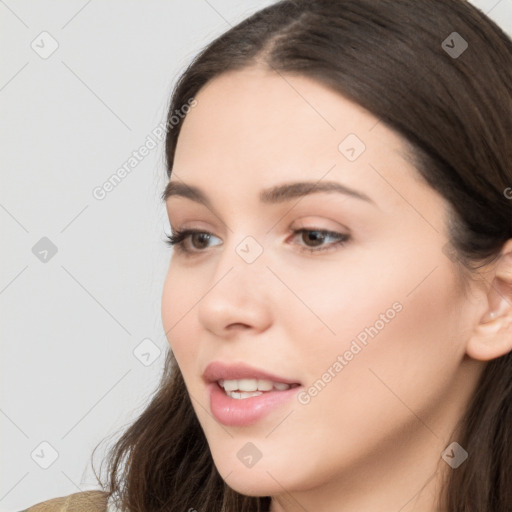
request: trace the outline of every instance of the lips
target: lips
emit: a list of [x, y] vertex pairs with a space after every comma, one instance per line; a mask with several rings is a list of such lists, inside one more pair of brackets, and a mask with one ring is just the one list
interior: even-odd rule
[[[214, 418], [221, 423], [227, 426], [245, 427], [256, 423], [264, 418], [273, 411], [287, 406], [302, 387], [297, 380], [282, 376], [242, 363], [230, 364], [214, 361], [208, 365], [203, 373], [203, 378], [209, 398], [210, 409]], [[254, 389], [255, 385], [264, 391], [247, 392], [239, 389]], [[234, 387], [240, 391], [233, 391]]]
[[244, 363], [230, 364], [223, 363], [219, 361], [214, 361], [208, 365], [203, 373], [203, 379], [208, 383], [213, 383], [222, 379], [223, 380], [258, 379], [271, 381], [277, 383], [282, 383], [292, 385], [300, 385], [299, 381], [265, 371], [251, 366]]

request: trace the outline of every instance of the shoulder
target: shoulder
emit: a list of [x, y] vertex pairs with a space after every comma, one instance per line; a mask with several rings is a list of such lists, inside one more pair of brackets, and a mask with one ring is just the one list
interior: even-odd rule
[[53, 498], [33, 505], [28, 508], [19, 512], [109, 512], [115, 510], [109, 507], [108, 493], [100, 490], [91, 490], [76, 493], [61, 497]]

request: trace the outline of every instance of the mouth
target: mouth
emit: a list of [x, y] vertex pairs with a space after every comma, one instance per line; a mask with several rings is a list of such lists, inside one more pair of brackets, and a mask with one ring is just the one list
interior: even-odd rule
[[210, 408], [213, 415], [221, 424], [242, 427], [251, 425], [261, 420], [273, 411], [289, 405], [301, 385], [300, 381], [277, 375], [242, 363], [230, 364], [217, 361], [209, 364], [204, 371], [203, 376], [210, 399]]

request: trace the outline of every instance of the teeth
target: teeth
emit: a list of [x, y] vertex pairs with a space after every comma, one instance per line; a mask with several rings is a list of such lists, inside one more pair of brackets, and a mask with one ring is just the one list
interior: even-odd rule
[[[265, 391], [270, 391], [273, 389], [280, 391], [288, 390], [291, 386], [288, 384], [277, 382], [273, 382], [266, 379], [234, 379], [230, 380], [226, 379], [222, 379], [217, 382], [223, 387], [226, 393], [233, 398], [246, 398], [250, 396], [256, 396]], [[232, 393], [238, 391], [243, 393]]]
[[225, 393], [232, 398], [239, 399], [243, 399], [248, 398], [254, 396], [258, 396], [262, 394], [262, 392], [261, 391], [251, 392], [240, 392], [230, 391]]

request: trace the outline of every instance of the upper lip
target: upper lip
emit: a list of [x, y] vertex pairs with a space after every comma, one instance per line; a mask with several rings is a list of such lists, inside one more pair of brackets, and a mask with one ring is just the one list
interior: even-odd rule
[[288, 379], [251, 366], [244, 363], [224, 363], [219, 361], [215, 361], [207, 365], [207, 366], [203, 373], [204, 380], [210, 383], [215, 382], [222, 379], [227, 380], [235, 380], [249, 378], [265, 379], [274, 382], [279, 382], [289, 384], [301, 384], [296, 380]]

